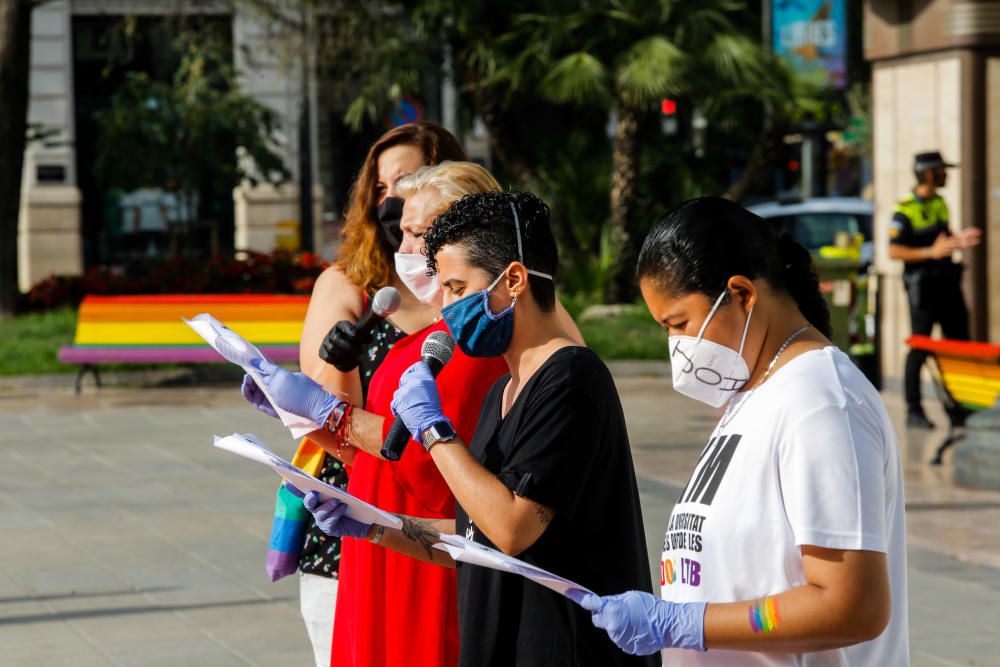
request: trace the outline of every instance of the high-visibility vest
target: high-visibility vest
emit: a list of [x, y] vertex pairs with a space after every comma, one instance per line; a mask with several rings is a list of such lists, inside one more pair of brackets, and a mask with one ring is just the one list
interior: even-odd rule
[[918, 233], [938, 225], [947, 228], [949, 219], [947, 204], [943, 198], [938, 196], [922, 201], [911, 192], [894, 206], [893, 213], [901, 213], [907, 217], [914, 232]]

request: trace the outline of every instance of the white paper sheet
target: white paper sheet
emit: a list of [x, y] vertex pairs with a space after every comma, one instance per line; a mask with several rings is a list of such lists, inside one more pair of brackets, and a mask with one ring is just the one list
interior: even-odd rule
[[214, 349], [219, 352], [217, 341], [221, 336], [244, 357], [241, 361], [226, 358], [243, 368], [255, 381], [275, 410], [283, 424], [288, 427], [293, 438], [297, 439], [317, 429], [316, 425], [309, 420], [279, 408], [266, 388], [257, 371], [249, 362], [252, 358], [266, 359], [259, 349], [208, 313], [202, 313], [189, 320], [181, 318]]
[[565, 596], [578, 603], [583, 594], [592, 592], [587, 588], [543, 569], [485, 546], [456, 535], [440, 534], [440, 542], [432, 546], [447, 553], [456, 560], [522, 576]]
[[272, 452], [253, 434], [235, 434], [224, 437], [214, 436], [214, 446], [268, 466], [303, 492], [316, 491], [323, 500], [335, 498], [348, 505], [346, 516], [369, 525], [373, 523], [388, 527], [399, 528], [403, 523], [397, 515], [387, 512], [356, 498], [342, 489], [325, 483], [286, 461]]

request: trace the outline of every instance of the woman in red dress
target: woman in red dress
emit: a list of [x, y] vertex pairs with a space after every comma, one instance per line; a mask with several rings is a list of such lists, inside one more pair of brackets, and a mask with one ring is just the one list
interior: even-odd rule
[[[363, 540], [349, 539], [342, 541], [340, 576], [331, 665], [362, 667], [386, 666], [453, 667], [458, 660], [457, 592], [455, 570], [424, 563]], [[454, 497], [422, 445], [410, 442], [398, 463], [371, 456], [356, 456], [347, 490], [353, 495], [390, 512], [446, 518], [455, 518]], [[457, 351], [438, 377], [443, 402], [452, 405], [456, 432], [470, 436], [475, 430], [480, 405], [489, 387], [506, 371], [503, 359], [473, 359]], [[377, 414], [392, 414], [389, 406], [403, 371], [420, 359], [421, 344], [432, 331], [448, 331], [442, 320], [430, 327], [397, 341], [371, 380], [366, 408]], [[382, 436], [387, 436], [393, 420], [383, 421]]]
[[[338, 667], [382, 667], [400, 665], [419, 667], [454, 667], [459, 659], [456, 572], [417, 561], [356, 538], [343, 541], [330, 665]], [[433, 331], [448, 331], [441, 320], [396, 341], [370, 380], [365, 409], [351, 411], [344, 428], [319, 429], [308, 436], [350, 466], [348, 492], [385, 510], [402, 514], [454, 519], [455, 507], [453, 495], [423, 447], [411, 442], [399, 462], [387, 462], [378, 452], [393, 423], [389, 405], [403, 371], [419, 360], [423, 342]], [[421, 234], [450, 203], [466, 194], [500, 189], [498, 183], [482, 166], [466, 162], [444, 163], [436, 167], [426, 167], [396, 184], [405, 199], [401, 224], [403, 236], [395, 267], [409, 291], [425, 301], [440, 305], [441, 295], [428, 288], [438, 283], [427, 278]], [[487, 389], [507, 370], [502, 358], [472, 359], [458, 350], [438, 376], [443, 402], [451, 409], [457, 434], [471, 439]], [[280, 407], [323, 424], [332, 420], [329, 394], [323, 408], [309, 413], [297, 399], [320, 390], [299, 383], [293, 391], [294, 375], [275, 367], [267, 384]], [[267, 412], [266, 401], [251, 381], [244, 386], [244, 395], [261, 410]], [[406, 272], [406, 256], [419, 259], [423, 272]], [[580, 334], [561, 306], [559, 311], [575, 338]]]

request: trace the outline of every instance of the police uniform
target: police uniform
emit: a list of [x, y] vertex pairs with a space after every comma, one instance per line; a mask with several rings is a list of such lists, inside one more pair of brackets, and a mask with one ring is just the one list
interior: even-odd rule
[[[945, 339], [969, 340], [968, 314], [960, 286], [962, 266], [953, 262], [950, 257], [905, 263], [903, 278], [908, 298], [912, 333], [916, 335], [930, 335], [934, 324], [940, 323]], [[896, 204], [889, 232], [891, 244], [917, 248], [931, 247], [941, 232], [950, 235], [948, 208], [943, 198], [937, 195], [924, 200], [912, 192]], [[922, 413], [920, 402], [920, 370], [927, 357], [925, 352], [910, 349], [906, 361], [904, 378], [906, 402], [910, 411]]]

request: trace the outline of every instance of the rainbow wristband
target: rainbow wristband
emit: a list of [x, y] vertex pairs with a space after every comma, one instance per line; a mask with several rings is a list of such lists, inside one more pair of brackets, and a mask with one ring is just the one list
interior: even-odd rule
[[780, 623], [781, 619], [776, 598], [770, 596], [756, 601], [749, 607], [749, 619], [751, 627], [754, 633], [767, 633], [776, 629]]

